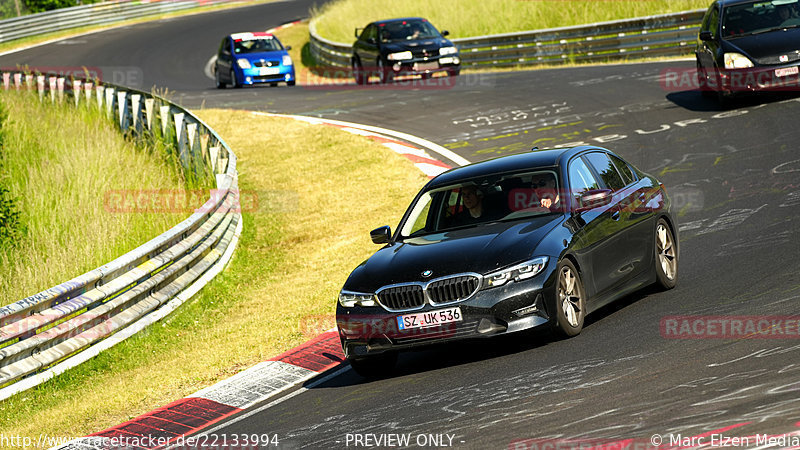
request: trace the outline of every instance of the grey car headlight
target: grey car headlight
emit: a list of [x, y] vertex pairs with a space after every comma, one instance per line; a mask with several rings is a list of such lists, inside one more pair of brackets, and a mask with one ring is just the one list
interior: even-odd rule
[[376, 305], [375, 294], [363, 293], [343, 290], [340, 291], [338, 299], [340, 304], [344, 307], [364, 306], [367, 307]]
[[549, 257], [538, 257], [502, 270], [490, 273], [484, 276], [484, 287], [489, 288], [503, 285], [511, 281], [519, 281], [531, 278], [541, 272], [545, 267]]

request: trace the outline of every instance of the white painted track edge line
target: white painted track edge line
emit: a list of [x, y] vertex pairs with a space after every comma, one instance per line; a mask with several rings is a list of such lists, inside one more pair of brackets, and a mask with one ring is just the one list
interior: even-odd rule
[[254, 114], [259, 115], [297, 119], [305, 121], [316, 121], [333, 125], [343, 126], [357, 128], [393, 137], [411, 142], [424, 147], [452, 161], [460, 166], [469, 165], [470, 161], [450, 150], [428, 140], [406, 133], [379, 127], [343, 121], [306, 116], [261, 112], [253, 112]]

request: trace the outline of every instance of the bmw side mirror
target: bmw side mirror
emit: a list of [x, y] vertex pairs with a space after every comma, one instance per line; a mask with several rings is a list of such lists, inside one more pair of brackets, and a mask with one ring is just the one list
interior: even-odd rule
[[599, 189], [595, 190], [590, 190], [582, 193], [580, 197], [580, 205], [578, 205], [577, 212], [583, 212], [603, 206], [607, 205], [611, 202], [612, 196], [612, 191], [609, 189]]
[[711, 31], [702, 31], [699, 33], [699, 37], [701, 41], [713, 41], [714, 37]]
[[367, 41], [370, 44], [376, 44], [376, 39], [371, 37], [372, 38], [368, 38]]
[[382, 226], [382, 227], [375, 229], [370, 232], [370, 236], [373, 243], [378, 244], [384, 244], [389, 243], [391, 236], [391, 230], [389, 226]]
[[447, 36], [449, 35], [449, 31], [447, 30], [443, 30], [441, 33], [442, 36]]

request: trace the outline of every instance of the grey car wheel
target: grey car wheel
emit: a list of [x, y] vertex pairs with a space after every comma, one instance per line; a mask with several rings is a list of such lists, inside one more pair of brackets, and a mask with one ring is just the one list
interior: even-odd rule
[[556, 289], [556, 331], [566, 336], [574, 336], [580, 333], [582, 329], [586, 313], [585, 302], [585, 293], [580, 274], [572, 262], [565, 258], [559, 265], [558, 269], [558, 279]]

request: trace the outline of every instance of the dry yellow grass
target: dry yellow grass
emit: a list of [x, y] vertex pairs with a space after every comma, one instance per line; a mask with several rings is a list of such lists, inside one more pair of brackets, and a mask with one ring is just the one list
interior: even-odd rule
[[223, 136], [239, 156], [240, 188], [248, 192], [286, 192], [281, 213], [262, 203], [259, 212], [244, 213], [244, 232], [233, 261], [226, 271], [164, 324], [159, 324], [53, 381], [0, 403], [0, 434], [34, 436], [47, 432], [50, 436], [82, 435], [112, 426], [187, 395], [305, 341], [314, 330], [304, 329], [308, 319], [323, 318], [316, 326], [331, 326], [337, 293], [351, 269], [377, 249], [367, 236], [370, 229], [385, 224], [396, 225], [410, 200], [427, 180], [409, 161], [374, 142], [325, 126], [314, 126], [288, 119], [269, 118], [242, 111], [206, 110], [198, 114]]

